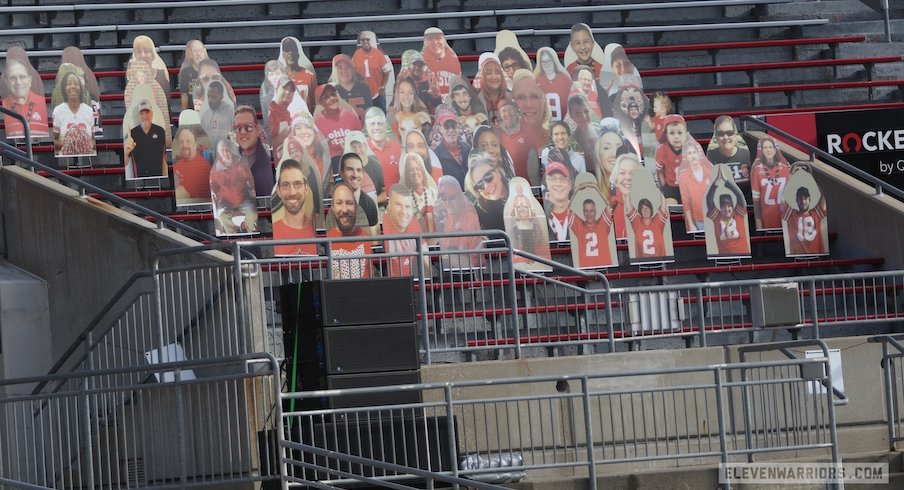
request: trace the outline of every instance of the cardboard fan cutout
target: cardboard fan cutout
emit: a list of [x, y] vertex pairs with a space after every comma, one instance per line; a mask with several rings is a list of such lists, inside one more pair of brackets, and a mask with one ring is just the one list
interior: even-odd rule
[[426, 233], [431, 233], [436, 231], [434, 211], [438, 192], [436, 183], [430, 173], [426, 168], [422, 156], [417, 152], [403, 154], [400, 163], [400, 170], [401, 182], [410, 191], [415, 219], [419, 222], [421, 230]]
[[661, 123], [663, 128], [659, 139], [660, 143], [655, 152], [655, 161], [658, 183], [661, 191], [668, 200], [670, 205], [676, 205], [681, 203], [681, 195], [678, 183], [678, 174], [682, 161], [682, 154], [684, 146], [690, 138], [686, 122], [682, 116], [677, 114], [670, 114], [663, 119]]
[[574, 216], [570, 229], [570, 238], [572, 262], [574, 267], [582, 269], [617, 267], [618, 263], [613, 221], [611, 211], [598, 186], [596, 177], [592, 174], [585, 172], [578, 174], [575, 180], [575, 186], [576, 190], [571, 200], [570, 208]]
[[551, 144], [542, 149], [540, 160], [544, 170], [549, 162], [549, 155], [551, 151], [558, 150], [562, 156], [562, 163], [565, 163], [571, 173], [572, 180], [576, 177], [577, 173], [586, 172], [587, 168], [584, 154], [580, 151], [580, 147], [572, 137], [572, 131], [570, 125], [563, 121], [552, 122], [549, 132]]
[[336, 161], [344, 152], [346, 134], [352, 131], [360, 131], [363, 127], [362, 122], [356, 113], [353, 107], [339, 97], [336, 87], [330, 84], [324, 84], [317, 87], [316, 94], [317, 105], [314, 114], [315, 125], [328, 141], [330, 158]]
[[424, 133], [415, 129], [403, 133], [402, 146], [403, 153], [416, 153], [420, 155], [425, 164], [434, 181], [437, 181], [444, 175], [442, 163], [436, 153], [430, 146]]
[[373, 103], [385, 111], [392, 100], [395, 78], [392, 62], [389, 57], [379, 48], [377, 37], [373, 31], [360, 31], [358, 38], [358, 47], [354, 53], [352, 59], [357, 70], [364, 78], [373, 97]]
[[570, 208], [570, 202], [574, 189], [574, 181], [575, 173], [567, 162], [567, 157], [561, 150], [554, 149], [548, 153], [548, 162], [544, 175], [544, 205], [549, 226], [551, 240], [559, 242], [567, 242], [569, 238], [569, 231], [573, 222], [575, 215]]
[[436, 108], [442, 101], [442, 95], [439, 85], [439, 81], [436, 75], [427, 66], [422, 53], [415, 50], [405, 50], [402, 55], [402, 62], [397, 80], [408, 79], [415, 83], [418, 98], [426, 105], [430, 114], [433, 114]]
[[[126, 71], [126, 77], [127, 81], [124, 93], [124, 100], [127, 108], [134, 107], [137, 102], [135, 94], [136, 87], [143, 86], [148, 87], [151, 92], [151, 96], [147, 99], [154, 103], [164, 121], [171, 121], [168, 103], [167, 93], [154, 77], [154, 70], [150, 65], [141, 60], [133, 59], [129, 64]], [[171, 145], [172, 139], [171, 127], [168, 123], [164, 128], [166, 135], [167, 146]]]
[[[513, 248], [550, 260], [551, 256], [548, 231], [544, 216], [542, 207], [531, 192], [529, 183], [524, 178], [516, 177], [509, 182], [509, 198], [505, 205], [505, 230], [511, 239]], [[553, 270], [551, 266], [516, 253], [513, 259], [515, 268], [520, 270], [544, 272]]]
[[200, 84], [199, 79], [200, 62], [208, 58], [208, 53], [202, 41], [196, 39], [192, 39], [186, 43], [183, 61], [178, 74], [178, 87], [181, 94], [180, 100], [182, 110], [190, 109], [194, 107], [193, 97]]
[[[81, 74], [83, 75], [82, 82], [87, 91], [89, 103], [94, 113], [94, 132], [95, 136], [99, 136], [103, 134], [103, 126], [100, 122], [100, 113], [101, 107], [99, 86], [96, 78], [92, 70], [87, 64], [81, 51], [78, 47], [70, 46], [63, 49], [61, 60], [61, 66], [65, 64], [73, 65], [81, 69]], [[52, 105], [56, 106], [52, 98]]]
[[139, 61], [150, 67], [150, 79], [157, 81], [165, 95], [165, 100], [169, 100], [170, 92], [169, 73], [166, 65], [157, 52], [154, 42], [151, 38], [145, 35], [139, 35], [133, 41], [133, 52], [129, 64], [135, 61]]
[[410, 78], [401, 78], [396, 84], [394, 98], [388, 109], [387, 117], [393, 130], [396, 134], [403, 135], [412, 130], [417, 130], [424, 134], [429, 134], [432, 127], [432, 120], [427, 106], [418, 96], [416, 83]]
[[133, 105], [129, 107], [123, 119], [125, 180], [136, 180], [162, 178], [168, 176], [168, 170], [165, 152], [168, 146], [166, 136], [166, 130], [170, 125], [169, 121], [163, 118], [163, 113], [153, 99], [153, 89], [147, 83], [133, 87]]
[[211, 203], [210, 183], [211, 159], [213, 153], [213, 149], [206, 134], [200, 124], [199, 116], [191, 109], [181, 112], [179, 120], [179, 128], [176, 133], [173, 148], [173, 168], [176, 206], [180, 207]]
[[225, 95], [231, 102], [234, 107], [238, 107], [235, 92], [228, 80], [227, 81], [221, 72], [217, 62], [209, 58], [205, 58], [199, 62], [199, 67], [198, 82], [195, 86], [195, 90], [192, 97], [193, 107], [199, 113], [202, 109], [206, 99], [205, 87], [213, 81], [218, 81], [224, 85], [226, 91]]
[[[44, 87], [40, 76], [30, 63], [26, 53], [21, 47], [12, 47], [6, 51], [6, 63], [3, 70], [0, 82], [0, 94], [3, 98], [2, 103], [4, 107], [21, 115], [28, 121], [30, 133], [32, 140], [49, 137], [48, 112], [44, 92]], [[23, 123], [12, 116], [4, 115], [5, 134], [7, 138], [16, 139], [21, 139], [25, 137]]]
[[[419, 234], [423, 231], [420, 224], [415, 217], [415, 207], [412, 193], [406, 185], [400, 183], [395, 185], [390, 189], [387, 207], [382, 220], [382, 235]], [[387, 258], [390, 276], [417, 276], [417, 239], [404, 239], [402, 240], [388, 240], [384, 241], [385, 250], [390, 254], [398, 254]]]
[[305, 115], [311, 118], [306, 105], [296, 90], [294, 82], [288, 76], [283, 76], [277, 83], [276, 94], [270, 104], [268, 112], [268, 124], [270, 140], [275, 155], [281, 155], [283, 144], [287, 136], [292, 133], [294, 117]]
[[488, 118], [488, 125], [495, 126], [499, 124], [498, 106], [506, 97], [510, 96], [510, 81], [504, 73], [498, 56], [490, 52], [485, 52], [480, 55], [478, 62], [478, 71], [472, 82], [477, 97], [484, 107]]
[[534, 75], [542, 91], [546, 94], [550, 107], [552, 120], [563, 120], [567, 114], [568, 106], [568, 100], [572, 85], [572, 78], [560, 61], [556, 52], [551, 47], [541, 47], [537, 52], [537, 64], [534, 70]]
[[351, 59], [346, 55], [342, 54], [338, 54], [333, 57], [332, 64], [333, 70], [328, 82], [336, 87], [339, 97], [353, 107], [360, 118], [363, 120], [368, 109], [373, 106], [373, 96], [364, 77], [359, 73]]
[[[297, 162], [305, 178], [306, 184], [304, 206], [312, 215], [316, 226], [320, 226], [322, 222], [321, 216], [323, 208], [323, 198], [324, 192], [322, 175], [315, 162], [307, 151], [304, 141], [300, 136], [291, 135], [286, 138], [280, 160], [280, 165], [284, 162], [290, 160]], [[271, 207], [275, 212], [281, 204], [282, 193], [276, 192], [280, 189], [274, 188], [274, 194], [271, 198]], [[276, 170], [278, 178], [279, 165]]]
[[[585, 153], [585, 158], [588, 154], [592, 157], [592, 164], [596, 166], [596, 174], [600, 190], [607, 199], [613, 188], [613, 177], [617, 160], [620, 154], [631, 148], [630, 142], [625, 139], [617, 120], [613, 118], [608, 118], [603, 120], [599, 130], [599, 138], [595, 140], [592, 153]], [[590, 158], [585, 159], [590, 162]]]
[[634, 265], [647, 265], [674, 262], [674, 254], [669, 213], [665, 198], [655, 185], [652, 177], [649, 173], [641, 171], [634, 173], [630, 193], [624, 196], [624, 208], [630, 263]]
[[460, 64], [457, 55], [448, 44], [445, 36], [442, 30], [436, 27], [430, 27], [424, 31], [424, 45], [421, 53], [423, 60], [432, 73], [436, 78], [439, 94], [444, 96], [448, 94], [452, 77], [461, 75], [462, 73]]
[[703, 232], [706, 214], [704, 199], [712, 181], [713, 173], [713, 166], [706, 157], [701, 146], [692, 138], [688, 138], [682, 150], [682, 162], [678, 170], [678, 183], [683, 209], [686, 232], [690, 234]]
[[466, 127], [468, 132], [472, 135], [478, 126], [484, 125], [488, 122], [488, 118], [485, 107], [469, 83], [463, 77], [457, 76], [452, 79], [450, 86], [450, 92], [445, 101], [444, 104], [452, 109], [462, 124]]
[[[400, 180], [399, 162], [401, 157], [401, 144], [392, 132], [384, 113], [379, 107], [372, 107], [367, 112], [365, 118], [365, 128], [368, 136], [367, 146], [380, 163], [383, 173], [385, 189], [389, 189]], [[378, 196], [378, 202], [384, 199]]]
[[618, 90], [617, 82], [619, 78], [625, 77], [629, 77], [636, 80], [638, 84], [642, 87], [641, 75], [633, 63], [629, 60], [624, 48], [620, 45], [616, 43], [610, 43], [605, 47], [602, 69], [598, 76], [600, 86], [602, 89], [601, 96], [605, 94], [612, 95]]
[[232, 123], [235, 113], [235, 107], [227, 95], [225, 86], [220, 80], [213, 80], [204, 85], [205, 97], [200, 113], [200, 124], [210, 139], [211, 145], [215, 146], [218, 142], [228, 137], [232, 128]]
[[827, 209], [825, 195], [820, 189], [812, 175], [810, 165], [806, 162], [797, 162], [793, 166], [788, 183], [782, 194], [782, 223], [786, 256], [791, 257], [820, 256], [829, 255]]
[[514, 32], [507, 30], [502, 30], [497, 32], [496, 41], [494, 52], [498, 58], [504, 73], [507, 78], [510, 88], [514, 78], [514, 74], [517, 70], [522, 69], [533, 71], [533, 67], [527, 54], [521, 47]]
[[[481, 230], [480, 224], [476, 208], [467, 198], [458, 181], [454, 177], [446, 175], [440, 178], [437, 184], [438, 192], [435, 207], [435, 216], [437, 231], [444, 234], [451, 234], [459, 232], [476, 232]], [[483, 247], [483, 238], [478, 235], [471, 236], [449, 237], [439, 238], [438, 243], [441, 251], [451, 252], [477, 251]], [[441, 256], [446, 262], [444, 267], [454, 269], [471, 269], [481, 265], [481, 257], [479, 253], [468, 254], [452, 253], [447, 256]]]
[[604, 56], [604, 50], [595, 40], [589, 26], [583, 23], [580, 23], [572, 25], [569, 44], [564, 53], [564, 63], [567, 71], [570, 75], [578, 65], [583, 65], [590, 66], [593, 70], [595, 78], [599, 78], [603, 64]]
[[281, 40], [279, 59], [284, 68], [285, 75], [292, 80], [297, 91], [306, 104], [308, 108], [314, 107], [314, 94], [317, 84], [316, 74], [313, 65], [303, 51], [300, 41], [294, 37], [286, 37]]
[[210, 185], [216, 236], [245, 235], [258, 233], [258, 216], [255, 195], [255, 183], [247, 159], [241, 155], [238, 147], [228, 138], [217, 143], [214, 155], [214, 163], [210, 173]]
[[612, 173], [609, 178], [609, 205], [612, 212], [616, 236], [617, 239], [627, 239], [627, 223], [625, 218], [626, 214], [625, 210], [627, 197], [631, 194], [635, 175], [642, 172], [637, 155], [632, 153], [626, 153], [617, 157]]
[[85, 77], [81, 68], [72, 64], [62, 64], [57, 73], [56, 85], [51, 98], [53, 119], [53, 130], [54, 152], [55, 156], [64, 157], [95, 156], [96, 152], [95, 140], [94, 135], [95, 113], [92, 107], [89, 93], [85, 84]]
[[757, 142], [757, 155], [751, 168], [750, 178], [756, 229], [759, 231], [782, 229], [781, 210], [781, 203], [790, 173], [790, 165], [781, 150], [781, 144], [771, 136], [765, 136]]
[[750, 153], [746, 143], [741, 135], [733, 118], [725, 115], [716, 118], [712, 138], [707, 148], [707, 157], [714, 165], [723, 164], [727, 165], [735, 182], [746, 196], [750, 194], [750, 180], [751, 162]]
[[509, 195], [509, 181], [505, 177], [502, 169], [494, 164], [489, 154], [480, 150], [474, 150], [469, 154], [468, 161], [469, 169], [465, 177], [465, 189], [475, 206], [482, 230], [505, 230], [504, 215], [504, 207]]
[[711, 259], [728, 258], [749, 258], [751, 254], [748, 223], [747, 202], [739, 187], [733, 182], [732, 169], [723, 163], [713, 167], [713, 180], [707, 192], [705, 200], [707, 220], [705, 224], [707, 257]]
[[[315, 230], [314, 207], [312, 203], [313, 195], [310, 190], [311, 181], [306, 174], [302, 164], [298, 161], [290, 158], [282, 161], [277, 168], [275, 192], [281, 205], [273, 210], [271, 217], [273, 226], [273, 236], [275, 240], [308, 239], [316, 237]], [[278, 256], [295, 255], [317, 255], [317, 244], [309, 243], [307, 244], [290, 244], [274, 246], [274, 254]]]
[[655, 152], [658, 146], [653, 128], [645, 116], [650, 105], [647, 97], [643, 91], [638, 79], [631, 77], [620, 77], [616, 82], [618, 89], [616, 93], [610, 97], [612, 101], [612, 114], [619, 122], [625, 136], [632, 144], [636, 152], [640, 156], [644, 165], [652, 174], [656, 171], [655, 164]]
[[173, 182], [176, 192], [176, 207], [195, 206], [201, 204], [210, 204], [210, 176], [211, 160], [214, 150], [207, 135], [201, 125], [201, 119], [197, 112], [191, 109], [186, 109], [179, 114], [179, 128], [173, 141]]
[[331, 254], [333, 258], [331, 271], [333, 279], [349, 279], [366, 278], [371, 276], [370, 260], [362, 256], [372, 253], [370, 240], [364, 238], [370, 236], [369, 230], [359, 224], [359, 218], [360, 210], [353, 190], [347, 183], [343, 182], [338, 184], [334, 187], [331, 197], [332, 204], [328, 218], [328, 226], [327, 237], [362, 237], [362, 241], [334, 242], [331, 246]]

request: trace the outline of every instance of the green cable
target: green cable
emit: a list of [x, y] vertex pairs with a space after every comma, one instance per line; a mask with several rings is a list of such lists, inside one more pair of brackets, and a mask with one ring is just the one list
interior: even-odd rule
[[[298, 362], [298, 334], [300, 319], [301, 289], [301, 284], [297, 284], [297, 296], [295, 308], [296, 310], [296, 318], [293, 345], [293, 354], [290, 381], [290, 390], [294, 393], [296, 385]], [[292, 398], [290, 401], [289, 411], [294, 412], [296, 399]], [[291, 431], [293, 418], [289, 419], [288, 429]]]

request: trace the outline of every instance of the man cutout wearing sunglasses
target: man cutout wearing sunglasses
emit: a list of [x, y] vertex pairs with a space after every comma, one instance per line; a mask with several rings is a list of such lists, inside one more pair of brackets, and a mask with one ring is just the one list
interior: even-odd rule
[[707, 157], [713, 165], [726, 164], [732, 172], [732, 176], [736, 184], [749, 195], [749, 191], [745, 190], [750, 188], [749, 179], [751, 161], [748, 149], [739, 146], [738, 142], [741, 138], [734, 121], [730, 116], [724, 115], [719, 117], [715, 120], [714, 127], [713, 142], [710, 143], [707, 153]]
[[236, 109], [233, 121], [233, 132], [235, 141], [241, 149], [243, 155], [248, 161], [255, 183], [255, 192], [257, 197], [270, 196], [273, 190], [275, 181], [273, 166], [269, 151], [260, 138], [260, 128], [257, 122], [255, 110], [251, 106], [241, 105]]

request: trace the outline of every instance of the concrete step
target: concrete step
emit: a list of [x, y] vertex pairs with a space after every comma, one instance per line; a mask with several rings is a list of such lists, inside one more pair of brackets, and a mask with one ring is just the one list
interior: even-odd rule
[[[865, 21], [835, 22], [820, 26], [809, 26], [803, 27], [802, 31], [803, 35], [808, 37], [846, 35], [866, 35], [870, 41], [885, 42], [885, 24], [883, 20], [863, 20]], [[893, 18], [890, 23], [893, 42], [904, 42], [904, 18]]]
[[883, 19], [882, 15], [858, 0], [826, 0], [817, 2], [794, 2], [770, 5], [766, 6], [767, 14], [763, 19], [774, 20], [783, 20], [801, 18], [828, 18], [834, 21], [843, 21], [847, 22], [854, 21]]

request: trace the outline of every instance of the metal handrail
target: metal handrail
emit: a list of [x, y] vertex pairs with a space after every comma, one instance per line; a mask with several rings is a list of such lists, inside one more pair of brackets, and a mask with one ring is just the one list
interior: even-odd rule
[[[100, 310], [98, 314], [94, 317], [75, 339], [67, 350], [61, 355], [57, 361], [50, 369], [47, 374], [55, 374], [68, 362], [70, 357], [81, 347], [82, 347], [89, 334], [112, 309], [113, 307], [139, 279], [146, 277], [150, 277], [151, 273], [146, 271], [133, 274], [126, 282]], [[46, 381], [38, 384], [33, 390], [33, 394], [38, 394], [46, 384]], [[83, 357], [76, 362], [76, 365], [85, 359]]]
[[[404, 473], [425, 479], [438, 481], [453, 485], [459, 485], [480, 490], [506, 490], [507, 487], [425, 470], [413, 467], [409, 467], [377, 460], [320, 448], [307, 444], [291, 441], [281, 440], [280, 444], [290, 450], [300, 451], [306, 455], [311, 454], [344, 463], [348, 463], [381, 470], [387, 472]], [[368, 483], [377, 487], [384, 486], [385, 482], [373, 477], [363, 476], [340, 470], [326, 467], [313, 463], [285, 458], [286, 462], [290, 461], [304, 467]], [[300, 484], [305, 481], [288, 476], [283, 477], [288, 481], [297, 480]], [[412, 488], [394, 485], [390, 488]]]
[[[800, 359], [789, 349], [810, 346], [821, 348], [824, 358], [829, 359], [829, 347], [825, 342], [819, 339], [813, 339], [754, 345], [743, 346], [738, 349], [740, 356], [741, 362], [746, 362], [746, 354], [750, 353], [759, 352], [777, 351], [783, 354], [789, 359], [795, 360]], [[832, 402], [837, 406], [847, 405], [851, 399], [843, 392], [832, 386], [832, 395], [838, 399]], [[827, 383], [821, 383], [828, 388]]]
[[[5, 107], [0, 106], [0, 113], [18, 119], [23, 123], [25, 144], [26, 144], [26, 152], [24, 152], [24, 156], [30, 160], [33, 160], [32, 141], [31, 143], [30, 125], [26, 118], [22, 115]], [[3, 141], [0, 141], [0, 148], [7, 152], [19, 155], [23, 155], [22, 151], [16, 147], [9, 144]]]
[[[900, 425], [898, 414], [900, 410], [901, 391], [900, 372], [901, 363], [900, 359], [904, 358], [904, 345], [900, 342], [904, 340], [904, 334], [884, 335], [869, 337], [868, 341], [874, 343], [882, 342], [882, 358], [880, 362], [882, 372], [885, 403], [885, 412], [889, 450], [893, 451], [897, 450], [896, 443], [904, 439], [897, 429]], [[889, 353], [889, 347], [893, 348], [897, 352]]]
[[[577, 456], [562, 466], [586, 466], [588, 488], [597, 488], [596, 466], [627, 461], [646, 461], [715, 456], [727, 463], [733, 455], [754, 455], [767, 452], [819, 448], [830, 449], [833, 462], [839, 463], [837, 433], [831, 394], [817, 395], [825, 400], [826, 420], [818, 425], [828, 432], [826, 441], [801, 445], [793, 444], [775, 447], [739, 446], [728, 438], [737, 434], [750, 434], [757, 429], [748, 417], [741, 419], [743, 426], [737, 430], [727, 411], [742, 408], [747, 412], [757, 402], [745, 397], [740, 405], [731, 396], [732, 392], [777, 382], [779, 378], [761, 380], [732, 380], [730, 373], [760, 371], [783, 372], [790, 367], [827, 366], [828, 358], [822, 357], [805, 359], [800, 358], [636, 370], [497, 378], [376, 387], [316, 390], [278, 393], [280, 400], [321, 399], [339, 396], [365, 396], [383, 393], [436, 391], [431, 401], [343, 408], [315, 408], [284, 411], [281, 403], [277, 408], [282, 419], [304, 417], [317, 420], [333, 417], [339, 420], [367, 419], [368, 413], [385, 413], [391, 410], [410, 410], [431, 409], [452, 417], [456, 408], [467, 411], [467, 405], [520, 403], [548, 399], [569, 400], [584, 410], [584, 416], [573, 416], [582, 422], [585, 440], [580, 446], [586, 449], [586, 457]], [[603, 411], [602, 403], [595, 407], [591, 399], [600, 396], [640, 395], [684, 390], [714, 390], [717, 421], [712, 431], [719, 440], [717, 446], [695, 452], [671, 452], [599, 459], [594, 454], [601, 444], [613, 443], [614, 439], [607, 441], [593, 435], [606, 428], [594, 428], [598, 417], [589, 415], [595, 410]], [[579, 391], [542, 395], [528, 389], [529, 395], [511, 394], [520, 390], [501, 387], [528, 384], [559, 383], [564, 381], [579, 384]], [[663, 376], [680, 376], [686, 374], [692, 375], [674, 383], [637, 386], [626, 381], [633, 378], [658, 379]], [[648, 444], [652, 440], [669, 437], [668, 431], [640, 436], [636, 428], [633, 434]], [[468, 428], [450, 430], [449, 448], [459, 448], [458, 434], [468, 433]], [[529, 462], [525, 458], [525, 464], [511, 468], [521, 471], [548, 467], [545, 462]], [[294, 440], [285, 440], [286, 434], [280, 431], [280, 445], [284, 448], [299, 447]], [[813, 378], [831, 384], [827, 368]], [[328, 451], [331, 457], [338, 454], [329, 442], [319, 451]], [[792, 375], [780, 377], [782, 381], [806, 382]], [[469, 387], [481, 390], [474, 396], [465, 396]], [[615, 387], [606, 382], [596, 383], [603, 380], [618, 380]], [[713, 379], [706, 381], [703, 373], [711, 373]], [[454, 466], [452, 476], [463, 474]], [[631, 431], [622, 426], [626, 438]], [[517, 448], [523, 441], [513, 443]]]
[[817, 155], [821, 161], [829, 163], [848, 174], [868, 183], [875, 187], [877, 194], [887, 193], [900, 200], [904, 201], [904, 191], [840, 159], [781, 129], [760, 120], [758, 116], [746, 115], [739, 118], [744, 122], [748, 122], [765, 129], [795, 143], [795, 144], [807, 149], [807, 150], [813, 160]]
[[[5, 155], [35, 171], [39, 170], [45, 172], [51, 176], [75, 187], [80, 192], [82, 196], [86, 196], [88, 192], [99, 195], [104, 199], [124, 208], [155, 219], [159, 228], [163, 228], [164, 223], [198, 240], [218, 243], [222, 240], [173, 219], [165, 215], [120, 197], [102, 188], [66, 174], [52, 167], [35, 161], [30, 157], [31, 151], [31, 144], [28, 131], [28, 126], [26, 124], [27, 155], [15, 147], [0, 140], [0, 147], [5, 151]], [[0, 111], [6, 114], [12, 112], [0, 106]]]

